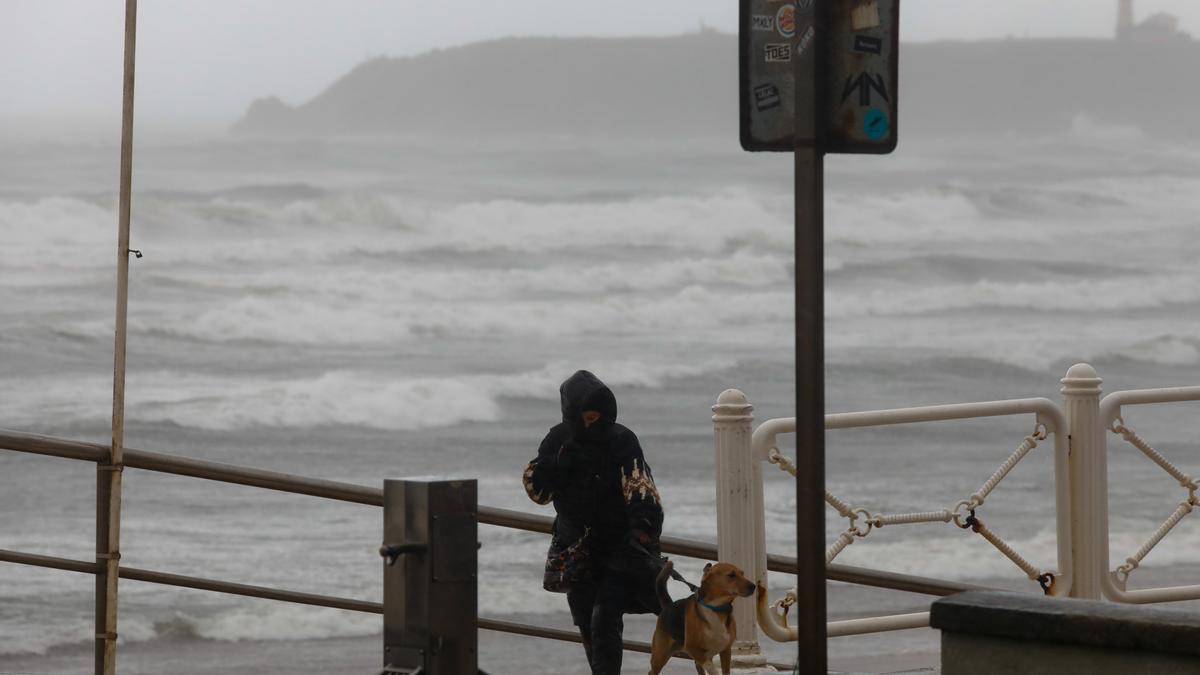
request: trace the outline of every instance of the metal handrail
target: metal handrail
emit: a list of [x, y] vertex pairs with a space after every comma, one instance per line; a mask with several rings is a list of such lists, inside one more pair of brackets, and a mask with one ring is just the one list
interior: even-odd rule
[[[383, 603], [379, 603], [270, 588], [261, 586], [227, 582], [121, 566], [118, 575], [123, 579], [210, 591], [249, 597], [368, 613], [383, 614]], [[579, 643], [581, 639], [577, 632], [553, 628], [479, 617], [476, 622], [481, 629], [540, 638]], [[95, 574], [97, 569], [96, 563], [0, 549], [0, 561], [82, 573]], [[626, 640], [623, 648], [628, 651], [651, 653], [650, 643]], [[769, 664], [781, 669], [789, 668], [786, 664]]]
[[[308, 605], [372, 613], [382, 613], [382, 604], [359, 600], [272, 588], [140, 569], [122, 565], [119, 569], [119, 577], [123, 579], [251, 597]], [[91, 574], [96, 574], [96, 563], [0, 549], [0, 561]]]
[[[284, 473], [174, 455], [127, 448], [124, 454], [126, 467], [274, 490], [378, 507], [383, 505], [383, 489], [343, 482], [310, 478]], [[826, 570], [829, 580], [887, 589], [939, 596], [944, 596], [968, 590], [979, 590], [983, 587], [955, 582], [844, 565], [831, 564]], [[98, 462], [107, 458], [107, 446], [9, 430], [0, 429], [0, 449], [71, 459]], [[553, 518], [502, 508], [481, 505], [478, 510], [480, 523], [545, 534], [550, 533]], [[714, 543], [664, 535], [661, 540], [662, 550], [667, 553], [702, 559], [717, 559], [717, 548]], [[793, 574], [796, 566], [794, 557], [770, 554], [767, 559], [768, 570]]]
[[[273, 490], [371, 506], [383, 507], [383, 489], [181, 456], [126, 448], [123, 453], [125, 467]], [[119, 566], [119, 578], [249, 597], [378, 614], [384, 612], [380, 603]], [[831, 563], [827, 568], [828, 580], [942, 597], [967, 590], [984, 590], [980, 586]], [[108, 461], [108, 446], [10, 430], [0, 429], [0, 449], [98, 463]], [[479, 523], [539, 533], [550, 534], [553, 520], [546, 516], [482, 505], [478, 507]], [[0, 549], [0, 561], [81, 573], [98, 574], [98, 563]], [[482, 629], [577, 643], [582, 639], [571, 631], [477, 617], [477, 626]], [[668, 536], [661, 537], [661, 549], [667, 553], [703, 559], [717, 559], [718, 551], [715, 543]], [[766, 564], [772, 572], [795, 573], [796, 558], [769, 553]], [[863, 632], [855, 619], [831, 624], [837, 636]], [[624, 650], [650, 654], [651, 644], [635, 641], [624, 641]], [[770, 663], [778, 669], [788, 670], [788, 664]]]

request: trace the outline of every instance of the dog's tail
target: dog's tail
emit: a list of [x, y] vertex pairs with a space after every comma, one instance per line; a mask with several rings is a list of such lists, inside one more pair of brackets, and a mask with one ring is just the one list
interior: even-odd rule
[[673, 602], [667, 589], [667, 580], [670, 576], [673, 569], [673, 562], [667, 560], [657, 576], [656, 583], [656, 591], [660, 607], [663, 611], [670, 606]]

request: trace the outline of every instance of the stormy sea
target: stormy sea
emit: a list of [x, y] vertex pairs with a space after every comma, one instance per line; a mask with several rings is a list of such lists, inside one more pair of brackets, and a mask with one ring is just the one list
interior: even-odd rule
[[[744, 155], [730, 139], [678, 143], [582, 141], [566, 138], [442, 144], [418, 140], [143, 143], [136, 148], [131, 262], [126, 446], [379, 487], [384, 478], [436, 474], [478, 478], [482, 504], [548, 514], [525, 497], [519, 476], [544, 433], [559, 418], [557, 384], [579, 367], [593, 371], [616, 392], [621, 421], [638, 433], [660, 488], [669, 535], [713, 540], [716, 522], [711, 406], [727, 387], [746, 391], [758, 421], [793, 415], [792, 167], [788, 155]], [[1200, 383], [1200, 143], [1181, 144], [1079, 118], [1068, 135], [904, 142], [893, 157], [830, 157], [827, 181], [827, 373], [829, 413], [1058, 395], [1059, 380], [1076, 361], [1095, 365], [1107, 391]], [[7, 143], [0, 152], [0, 427], [106, 444], [111, 413], [117, 148], [109, 143]], [[124, 476], [122, 565], [378, 602], [381, 594], [381, 512], [375, 508], [130, 470]], [[381, 663], [381, 617], [123, 581], [120, 598], [121, 673], [366, 673]], [[836, 495], [876, 513], [946, 509], [976, 489], [1034, 428], [1030, 416], [829, 433], [828, 485]], [[90, 673], [94, 581], [86, 575], [0, 563], [0, 671]], [[94, 556], [94, 468], [86, 463], [0, 451], [0, 548], [84, 560]], [[983, 540], [948, 524], [883, 528], [849, 547], [837, 562], [1035, 592], [1036, 584]], [[565, 598], [540, 590], [545, 536], [481, 527], [479, 615], [569, 629]], [[1039, 567], [1055, 567], [1053, 459], [1045, 443], [1022, 462], [987, 501], [988, 525]], [[1131, 554], [1174, 509], [1181, 495], [1167, 474], [1114, 439], [1110, 458], [1112, 559]], [[492, 673], [584, 673], [579, 647], [481, 632], [481, 667]], [[833, 668], [936, 665], [937, 634], [913, 630], [830, 642]], [[1179, 405], [1133, 410], [1125, 420], [1187, 471], [1200, 471], [1195, 407]], [[1200, 527], [1186, 520], [1145, 560], [1131, 587], [1198, 582]], [[834, 584], [828, 588], [833, 619], [924, 610], [928, 597]], [[794, 496], [786, 475], [766, 467], [768, 547], [795, 554]], [[625, 636], [649, 641], [652, 621], [633, 616]], [[773, 661], [793, 661], [793, 648], [761, 638]], [[680, 559], [676, 568], [695, 581], [705, 561]], [[831, 542], [846, 525], [830, 508], [826, 534]], [[645, 673], [646, 657], [630, 653], [625, 670]], [[785, 575], [771, 575], [774, 597], [792, 585]]]

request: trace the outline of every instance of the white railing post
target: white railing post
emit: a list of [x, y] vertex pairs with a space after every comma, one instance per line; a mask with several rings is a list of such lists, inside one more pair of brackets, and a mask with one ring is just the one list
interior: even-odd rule
[[[753, 456], [751, 443], [752, 435], [753, 409], [743, 392], [731, 388], [721, 393], [716, 404], [712, 407], [716, 461], [716, 497], [719, 560], [739, 566], [752, 581], [759, 582], [760, 557], [765, 561], [765, 551], [757, 551], [756, 537], [763, 528], [762, 463]], [[734, 615], [737, 625], [738, 639], [733, 648], [733, 662], [742, 667], [765, 666], [766, 661], [759, 648], [754, 601], [750, 599], [734, 602]]]
[[1072, 366], [1062, 380], [1065, 411], [1069, 426], [1070, 450], [1069, 461], [1073, 575], [1072, 598], [1102, 599], [1102, 580], [1108, 568], [1107, 513], [1107, 473], [1106, 438], [1100, 417], [1101, 379], [1091, 365], [1082, 363]]

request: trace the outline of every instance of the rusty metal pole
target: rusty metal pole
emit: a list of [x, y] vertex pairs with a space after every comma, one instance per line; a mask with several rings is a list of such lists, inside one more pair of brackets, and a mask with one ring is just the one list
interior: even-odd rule
[[97, 464], [96, 555], [96, 599], [95, 674], [100, 675], [114, 675], [116, 671], [117, 616], [120, 549], [120, 525], [124, 430], [124, 411], [128, 278], [128, 259], [130, 252], [130, 203], [131, 199], [136, 19], [137, 0], [126, 0], [125, 12], [121, 153], [120, 159], [116, 305], [115, 320], [112, 441], [108, 461]]
[[824, 325], [824, 139], [827, 87], [823, 78], [829, 11], [828, 0], [816, 0], [813, 12], [814, 39], [807, 56], [795, 59], [795, 230], [795, 281], [796, 459], [797, 588], [799, 602], [796, 623], [798, 634], [798, 675], [827, 675], [825, 534], [824, 521], [825, 464]]

